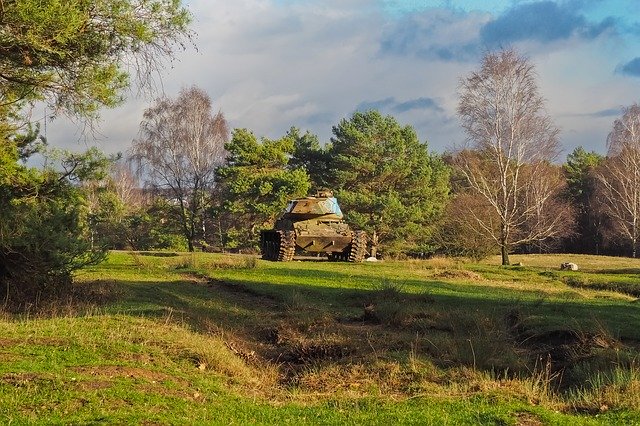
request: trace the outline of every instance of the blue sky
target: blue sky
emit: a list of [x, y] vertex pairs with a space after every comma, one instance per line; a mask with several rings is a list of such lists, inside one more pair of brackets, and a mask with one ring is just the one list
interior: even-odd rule
[[[640, 0], [483, 1], [351, 0], [190, 0], [198, 50], [191, 49], [180, 54], [177, 62], [163, 70], [162, 88], [167, 96], [175, 96], [181, 87], [196, 85], [206, 90], [233, 127], [249, 128], [259, 136], [275, 138], [283, 135], [291, 125], [317, 134], [323, 142], [331, 139], [331, 127], [357, 110], [375, 108], [392, 115], [402, 124], [412, 125], [431, 149], [441, 153], [465, 141], [456, 113], [458, 80], [477, 68], [484, 51], [511, 46], [527, 56], [536, 66], [541, 93], [547, 100], [547, 110], [561, 130], [561, 141], [564, 148], [561, 160], [577, 146], [606, 153], [606, 137], [621, 108], [640, 101]], [[135, 137], [144, 110], [152, 100], [132, 97], [123, 107], [105, 113], [96, 135], [83, 134], [78, 127], [60, 118], [48, 126], [48, 138], [52, 144], [77, 150], [94, 144], [108, 152], [125, 151]]]

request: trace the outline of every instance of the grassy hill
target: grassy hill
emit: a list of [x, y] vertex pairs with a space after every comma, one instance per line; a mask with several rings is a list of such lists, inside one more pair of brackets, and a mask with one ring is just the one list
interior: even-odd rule
[[[581, 256], [512, 256], [525, 266], [501, 267], [496, 258], [480, 264], [448, 259], [350, 264], [310, 260], [281, 263], [263, 262], [252, 257], [199, 254], [112, 252], [106, 262], [78, 273], [73, 293], [66, 300], [37, 300], [26, 314], [3, 313], [0, 322], [0, 423], [127, 424], [396, 424], [640, 424], [640, 317], [636, 300], [640, 293], [640, 260]], [[558, 271], [559, 263], [569, 260], [580, 264], [580, 272]]]

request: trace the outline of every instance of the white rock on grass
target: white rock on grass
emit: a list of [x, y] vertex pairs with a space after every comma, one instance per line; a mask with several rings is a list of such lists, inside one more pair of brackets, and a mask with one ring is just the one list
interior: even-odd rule
[[565, 262], [560, 265], [560, 269], [563, 270], [567, 270], [576, 271], [579, 269], [577, 264], [570, 262]]

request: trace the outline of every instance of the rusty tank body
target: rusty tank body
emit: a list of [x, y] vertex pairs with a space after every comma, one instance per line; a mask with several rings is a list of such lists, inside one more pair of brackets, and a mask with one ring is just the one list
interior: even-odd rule
[[362, 231], [353, 231], [343, 219], [343, 215], [337, 202], [330, 191], [320, 191], [314, 196], [290, 200], [287, 207], [277, 220], [272, 230], [265, 230], [261, 232], [261, 250], [263, 259], [278, 261], [291, 261], [297, 250], [309, 253], [324, 253], [332, 260], [355, 262], [363, 261], [367, 251], [367, 235]]

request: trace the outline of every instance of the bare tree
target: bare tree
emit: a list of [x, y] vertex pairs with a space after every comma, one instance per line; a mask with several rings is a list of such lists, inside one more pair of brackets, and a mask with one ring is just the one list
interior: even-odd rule
[[598, 192], [602, 203], [603, 211], [609, 218], [614, 233], [623, 237], [631, 244], [633, 258], [637, 256], [638, 243], [640, 238], [640, 105], [634, 104], [624, 110], [622, 118], [616, 120], [608, 137], [608, 150], [607, 157], [596, 173], [600, 188]]
[[142, 195], [137, 177], [130, 167], [130, 163], [117, 162], [112, 167], [110, 173], [110, 180], [114, 190], [118, 198], [123, 205], [130, 209], [138, 207], [142, 204]]
[[[533, 248], [537, 248], [538, 252], [558, 247], [562, 238], [575, 235], [575, 210], [565, 196], [566, 190], [566, 179], [560, 166], [544, 162], [531, 167], [527, 166], [524, 171], [525, 180], [530, 180], [530, 188], [522, 194], [524, 198], [522, 202], [523, 208], [528, 209], [528, 213], [522, 217], [526, 219], [516, 230], [516, 240], [520, 240], [522, 244], [533, 243]], [[536, 173], [540, 176], [526, 176], [530, 173]]]
[[481, 217], [483, 222], [494, 224], [498, 223], [495, 212], [487, 202], [485, 198], [469, 192], [460, 191], [456, 193], [447, 204], [443, 220], [439, 227], [434, 239], [437, 245], [448, 255], [468, 257], [478, 261], [496, 253], [496, 245], [490, 240], [486, 238], [486, 232], [479, 228], [475, 222], [469, 220], [468, 212], [472, 211], [475, 217]]
[[201, 230], [203, 210], [207, 207], [208, 194], [215, 184], [215, 170], [225, 159], [224, 143], [229, 139], [228, 125], [222, 113], [212, 114], [211, 100], [203, 90], [195, 87], [181, 90], [176, 99], [163, 98], [156, 101], [154, 106], [146, 110], [140, 126], [140, 138], [133, 142], [132, 157], [138, 165], [141, 172], [151, 186], [171, 195], [179, 209], [182, 232], [188, 243], [189, 251], [194, 251], [194, 242]]
[[559, 189], [558, 180], [548, 174], [550, 162], [557, 157], [559, 151], [558, 130], [544, 110], [545, 101], [539, 93], [534, 66], [528, 59], [518, 55], [514, 50], [504, 50], [494, 53], [487, 53], [482, 60], [480, 69], [460, 81], [458, 113], [468, 137], [467, 145], [456, 156], [455, 162], [466, 181], [466, 190], [484, 198], [496, 215], [476, 214], [469, 208], [470, 218], [487, 237], [493, 239], [501, 251], [503, 265], [509, 264], [509, 252], [512, 247], [523, 244], [543, 240], [562, 232], [566, 227], [564, 216], [552, 217], [544, 213], [549, 205], [556, 200]]

